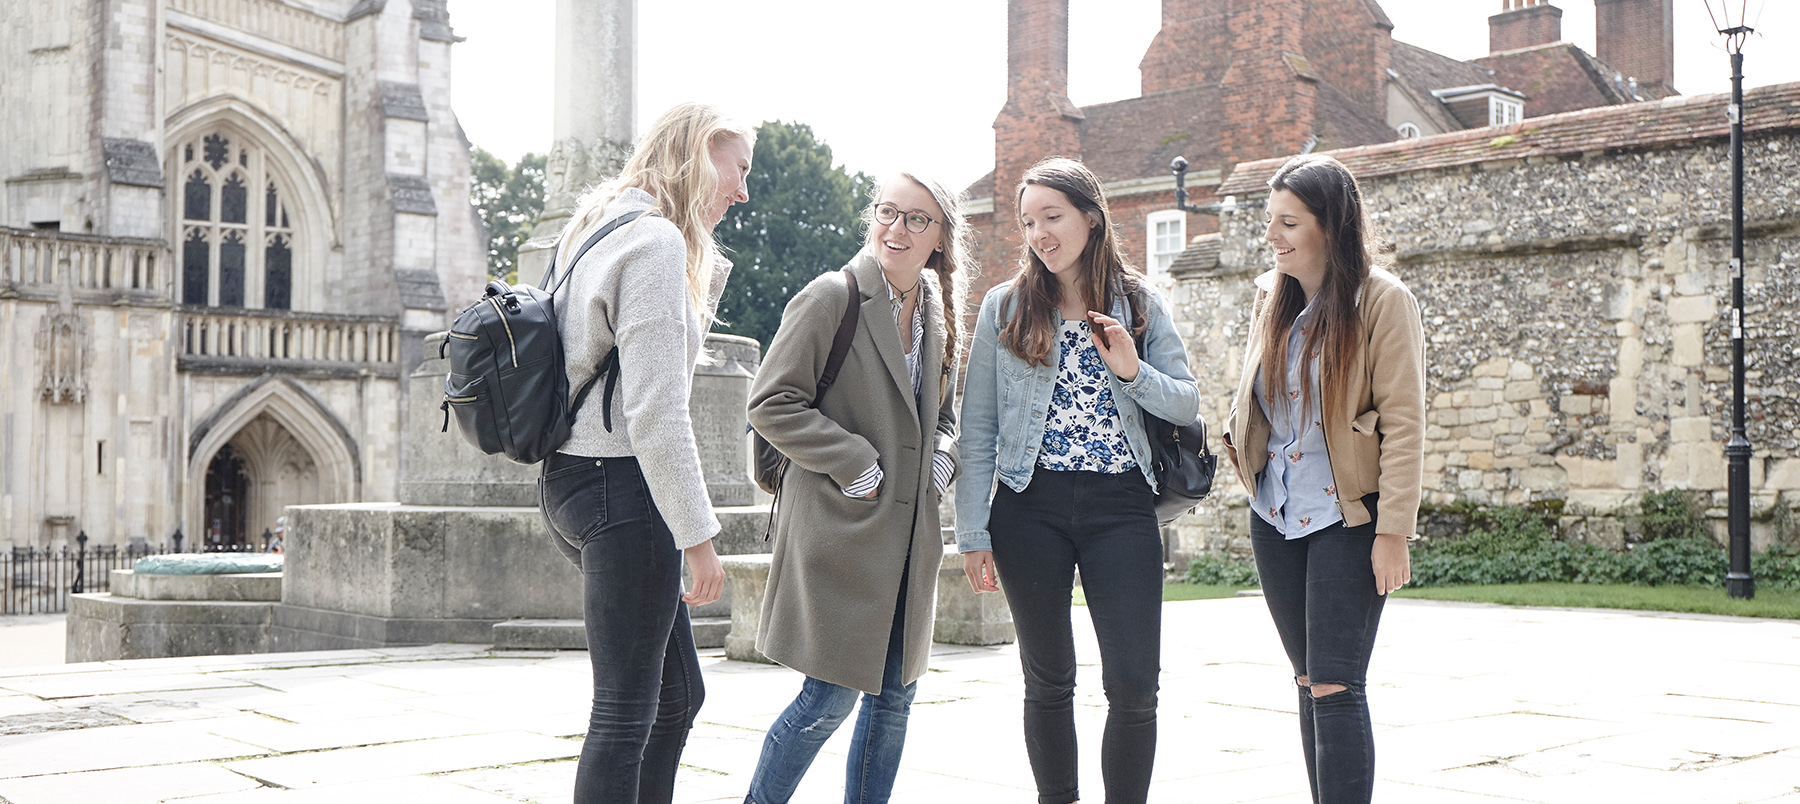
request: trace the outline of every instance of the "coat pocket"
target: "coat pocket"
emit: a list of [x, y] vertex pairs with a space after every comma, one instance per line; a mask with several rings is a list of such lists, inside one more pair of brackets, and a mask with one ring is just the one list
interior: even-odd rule
[[1377, 491], [1380, 468], [1380, 437], [1378, 429], [1379, 414], [1378, 410], [1367, 410], [1352, 421], [1352, 454], [1355, 460], [1356, 481], [1353, 485], [1362, 493]]

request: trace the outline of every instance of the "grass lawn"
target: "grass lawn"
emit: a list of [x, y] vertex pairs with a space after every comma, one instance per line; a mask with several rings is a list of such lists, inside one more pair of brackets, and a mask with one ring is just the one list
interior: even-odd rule
[[1519, 584], [1459, 586], [1419, 589], [1403, 589], [1395, 593], [1396, 597], [1496, 603], [1510, 605], [1629, 609], [1774, 618], [1800, 619], [1800, 591], [1758, 590], [1751, 601], [1730, 599], [1723, 588], [1680, 586], [1643, 586], [1560, 583]]
[[[1235, 597], [1239, 587], [1232, 586], [1189, 584], [1178, 583], [1166, 583], [1163, 588], [1163, 602], [1225, 598]], [[1076, 586], [1073, 595], [1075, 605], [1086, 605], [1083, 588]]]
[[[1395, 597], [1493, 603], [1504, 605], [1626, 609], [1792, 619], [1800, 619], [1800, 591], [1758, 590], [1754, 598], [1747, 601], [1728, 598], [1723, 588], [1679, 586], [1643, 586], [1560, 583], [1534, 583], [1528, 584], [1475, 585], [1399, 590]], [[1164, 586], [1164, 602], [1234, 597], [1241, 587], [1167, 582]], [[1077, 586], [1074, 591], [1074, 604], [1085, 605], [1083, 590]]]

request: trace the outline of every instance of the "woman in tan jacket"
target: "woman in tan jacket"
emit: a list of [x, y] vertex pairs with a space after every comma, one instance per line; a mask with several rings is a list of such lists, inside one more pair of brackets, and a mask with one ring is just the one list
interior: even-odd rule
[[938, 503], [957, 469], [954, 391], [962, 337], [962, 299], [971, 264], [966, 244], [969, 229], [953, 192], [936, 182], [903, 173], [881, 183], [864, 219], [870, 230], [864, 248], [844, 270], [857, 278], [860, 310], [855, 336], [829, 395], [818, 399], [816, 387], [849, 300], [843, 271], [816, 278], [790, 301], [750, 393], [749, 420], [759, 433], [792, 460], [782, 482], [774, 523], [775, 545], [756, 646], [767, 658], [806, 674], [799, 694], [769, 729], [746, 802], [786, 803], [822, 745], [862, 699], [847, 765], [846, 802], [886, 802], [894, 784], [916, 681], [926, 670], [931, 644], [937, 572], [942, 556]]
[[1425, 377], [1422, 324], [1418, 302], [1396, 276], [1373, 266], [1371, 237], [1359, 187], [1345, 166], [1328, 156], [1306, 155], [1290, 160], [1271, 178], [1266, 239], [1272, 250], [1276, 269], [1258, 277], [1245, 367], [1234, 399], [1227, 436], [1228, 453], [1251, 499], [1250, 531], [1263, 592], [1297, 679], [1304, 756], [1315, 803], [1368, 802], [1372, 794], [1374, 754], [1372, 727], [1363, 687], [1385, 596], [1411, 579], [1406, 539], [1414, 534], [1422, 481]]

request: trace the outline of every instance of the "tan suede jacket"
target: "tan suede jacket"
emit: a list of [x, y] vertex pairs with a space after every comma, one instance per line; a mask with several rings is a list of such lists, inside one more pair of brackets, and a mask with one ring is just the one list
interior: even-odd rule
[[[1392, 273], [1376, 268], [1361, 289], [1358, 308], [1365, 336], [1356, 356], [1356, 367], [1340, 410], [1325, 413], [1325, 437], [1344, 524], [1353, 527], [1368, 523], [1372, 517], [1360, 498], [1371, 492], [1379, 492], [1377, 529], [1381, 533], [1414, 536], [1422, 487], [1425, 398], [1424, 338], [1419, 302]], [[1257, 291], [1246, 359], [1225, 435], [1228, 454], [1244, 487], [1254, 495], [1255, 479], [1266, 465], [1271, 425], [1253, 395], [1254, 380], [1262, 365], [1259, 347], [1263, 336], [1265, 291]], [[1269, 284], [1260, 276], [1258, 286]]]

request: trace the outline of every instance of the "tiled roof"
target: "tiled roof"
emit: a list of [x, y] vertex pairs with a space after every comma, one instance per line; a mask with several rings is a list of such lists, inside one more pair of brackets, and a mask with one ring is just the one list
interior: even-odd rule
[[991, 170], [962, 190], [961, 197], [964, 202], [992, 197], [995, 177], [995, 171]]
[[1320, 81], [1317, 86], [1315, 117], [1319, 149], [1341, 148], [1387, 142], [1397, 138], [1395, 130], [1388, 127], [1385, 121], [1374, 118], [1367, 109], [1327, 82]]
[[[1416, 139], [1332, 151], [1356, 176], [1364, 178], [1501, 160], [1615, 149], [1648, 147], [1669, 143], [1730, 136], [1725, 113], [1728, 94], [1673, 96], [1662, 100], [1595, 108], [1526, 120], [1518, 124], [1454, 132]], [[1756, 88], [1745, 93], [1745, 131], [1800, 129], [1800, 86], [1800, 82]], [[1266, 180], [1287, 158], [1274, 158], [1239, 164], [1215, 192], [1220, 195], [1266, 191]]]
[[1222, 239], [1220, 233], [1214, 232], [1199, 235], [1193, 238], [1187, 248], [1175, 257], [1169, 268], [1170, 274], [1177, 275], [1197, 271], [1211, 271], [1217, 268], [1222, 247]]
[[1478, 64], [1494, 72], [1494, 82], [1526, 94], [1525, 113], [1529, 118], [1601, 106], [1626, 103], [1635, 100], [1614, 80], [1618, 73], [1575, 45], [1560, 42], [1494, 54], [1474, 60]]
[[1403, 82], [1429, 96], [1431, 90], [1494, 83], [1495, 79], [1492, 70], [1476, 64], [1452, 58], [1394, 39], [1389, 66]]
[[1080, 125], [1082, 160], [1104, 182], [1168, 175], [1170, 161], [1180, 154], [1201, 170], [1215, 166], [1218, 158], [1219, 125], [1215, 110], [1219, 108], [1219, 89], [1215, 86], [1201, 86], [1083, 107], [1086, 118]]

